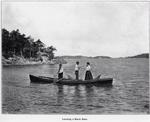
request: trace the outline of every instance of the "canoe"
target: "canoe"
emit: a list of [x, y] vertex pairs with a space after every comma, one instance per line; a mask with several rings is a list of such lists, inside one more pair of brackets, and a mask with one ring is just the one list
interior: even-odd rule
[[81, 85], [79, 84], [84, 85], [88, 84], [99, 85], [112, 85], [113, 81], [113, 78], [100, 78], [100, 76], [97, 77], [92, 80], [82, 80], [68, 79], [62, 78], [64, 79], [57, 80], [55, 77], [55, 79], [50, 77], [40, 76], [29, 75], [31, 83], [53, 83], [65, 85]]
[[39, 76], [29, 75], [30, 81], [34, 83], [53, 83], [54, 82], [54, 78], [42, 76]]

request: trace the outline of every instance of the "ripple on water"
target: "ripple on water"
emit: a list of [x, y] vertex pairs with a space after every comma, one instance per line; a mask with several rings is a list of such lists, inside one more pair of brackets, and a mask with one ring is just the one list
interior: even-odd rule
[[[102, 77], [113, 77], [114, 81], [113, 86], [109, 87], [101, 86], [86, 86], [82, 85], [76, 86], [62, 86], [50, 84], [30, 84], [29, 74], [41, 75], [46, 76], [54, 76], [57, 70], [57, 66], [44, 65], [32, 66], [10, 67], [3, 67], [2, 74], [3, 75], [2, 80], [3, 87], [2, 88], [2, 113], [14, 113], [48, 114], [141, 114], [145, 114], [149, 113], [149, 78], [148, 59], [101, 59], [88, 59], [91, 63], [93, 76], [97, 76], [98, 74], [102, 74]], [[68, 59], [68, 64], [64, 65], [64, 69], [65, 73], [74, 76], [74, 65], [77, 60]], [[86, 59], [78, 59], [81, 66], [85, 66]], [[84, 78], [84, 70], [80, 70], [80, 78]]]

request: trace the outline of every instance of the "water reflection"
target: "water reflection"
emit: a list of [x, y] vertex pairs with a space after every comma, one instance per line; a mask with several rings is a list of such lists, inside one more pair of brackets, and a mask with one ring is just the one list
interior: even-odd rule
[[57, 105], [62, 105], [64, 102], [64, 90], [63, 85], [58, 85], [57, 88], [58, 88], [57, 93], [57, 97], [56, 101]]
[[73, 86], [61, 85], [57, 85], [58, 91], [57, 89], [57, 94], [58, 96], [62, 96], [67, 95], [67, 96], [71, 94], [72, 96], [80, 98], [78, 97], [84, 97], [88, 95], [91, 95], [91, 97], [94, 93], [94, 88], [93, 90], [94, 86], [90, 85], [79, 85]]
[[61, 85], [57, 85], [57, 90], [58, 88], [57, 92], [57, 96], [59, 97], [64, 96], [70, 96], [70, 95], [77, 98], [84, 97], [94, 97], [92, 96], [97, 95], [97, 90], [100, 90], [106, 92], [104, 91], [110, 92], [113, 87], [114, 86], [105, 86], [101, 87], [103, 86], [99, 87], [101, 86], [97, 87], [92, 85], [79, 85], [73, 86]]

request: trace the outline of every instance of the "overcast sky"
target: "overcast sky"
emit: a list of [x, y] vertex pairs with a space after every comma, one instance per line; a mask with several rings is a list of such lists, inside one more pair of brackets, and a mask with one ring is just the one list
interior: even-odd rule
[[38, 38], [48, 46], [53, 45], [57, 50], [56, 55], [75, 55], [98, 56], [105, 56], [118, 57], [135, 55], [141, 53], [149, 52], [149, 9], [148, 3], [144, 2], [95, 2], [33, 2], [4, 2], [2, 10], [2, 26], [10, 31], [15, 29], [19, 29], [21, 33], [25, 33], [27, 36], [30, 35], [37, 40]]

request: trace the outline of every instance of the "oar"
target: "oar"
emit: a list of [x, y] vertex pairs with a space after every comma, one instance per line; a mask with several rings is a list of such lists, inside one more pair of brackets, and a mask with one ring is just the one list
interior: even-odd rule
[[[59, 76], [58, 75], [54, 75], [54, 82], [53, 80], [54, 83], [61, 81], [63, 78], [60, 79], [56, 78], [55, 77], [55, 76]], [[65, 75], [67, 75], [69, 79], [73, 80], [73, 77], [71, 75], [67, 74]]]
[[61, 78], [57, 80], [56, 83], [62, 80], [64, 78]]
[[[55, 83], [58, 82], [64, 78], [57, 79], [59, 78], [54, 78], [53, 82]], [[58, 73], [55, 75], [53, 76], [59, 76], [57, 75]]]
[[102, 74], [98, 75], [95, 79], [100, 79], [101, 75]]

